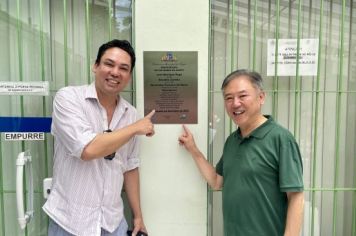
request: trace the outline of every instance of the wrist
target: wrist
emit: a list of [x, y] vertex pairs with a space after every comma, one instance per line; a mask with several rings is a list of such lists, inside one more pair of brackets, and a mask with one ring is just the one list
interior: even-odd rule
[[129, 136], [139, 135], [140, 130], [139, 129], [138, 124], [137, 126], [137, 122], [133, 123], [131, 125], [127, 126], [129, 134], [131, 135]]
[[191, 152], [192, 156], [195, 158], [199, 158], [203, 156], [199, 149], [196, 147], [192, 149]]
[[133, 218], [133, 220], [138, 220], [143, 221], [143, 219], [142, 215], [137, 215], [139, 216], [134, 215]]

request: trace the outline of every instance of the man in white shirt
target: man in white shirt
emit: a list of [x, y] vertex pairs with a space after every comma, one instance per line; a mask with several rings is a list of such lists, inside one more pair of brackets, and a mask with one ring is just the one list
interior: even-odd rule
[[71, 86], [60, 89], [54, 98], [52, 121], [52, 132], [55, 142], [53, 176], [51, 194], [42, 209], [51, 217], [48, 232], [48, 236], [70, 235], [97, 236], [102, 235], [125, 236], [128, 228], [123, 211], [123, 202], [121, 196], [122, 187], [124, 187], [133, 215], [133, 236], [139, 231], [147, 232], [143, 220], [140, 205], [139, 180], [138, 135], [152, 136], [154, 132], [154, 127], [151, 121], [154, 111], [138, 121], [136, 109], [125, 100], [120, 94], [130, 81], [135, 63], [135, 52], [128, 41], [115, 39], [102, 45], [99, 49], [93, 68], [95, 75], [95, 82], [89, 85], [79, 86]]

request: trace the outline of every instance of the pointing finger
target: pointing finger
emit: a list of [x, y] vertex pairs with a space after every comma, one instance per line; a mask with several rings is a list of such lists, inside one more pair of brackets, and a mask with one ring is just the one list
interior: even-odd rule
[[188, 129], [186, 125], [183, 124], [182, 127], [183, 125], [184, 132], [186, 135], [190, 135], [191, 133], [189, 129]]
[[145, 116], [150, 119], [151, 119], [155, 113], [155, 110], [153, 110], [147, 115]]

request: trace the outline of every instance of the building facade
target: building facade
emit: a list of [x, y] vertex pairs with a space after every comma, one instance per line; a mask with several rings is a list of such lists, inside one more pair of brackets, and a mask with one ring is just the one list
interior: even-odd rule
[[[220, 86], [225, 75], [238, 68], [246, 68], [260, 72], [264, 79], [267, 99], [263, 112], [271, 115], [294, 134], [300, 146], [303, 159], [306, 202], [302, 235], [335, 235], [356, 236], [356, 112], [356, 2], [352, 0], [331, 1], [327, 0], [313, 1], [211, 0], [181, 1], [148, 0], [48, 0], [0, 0], [0, 118], [2, 122], [15, 118], [51, 118], [53, 96], [62, 86], [87, 84], [93, 80], [91, 67], [95, 60], [98, 47], [104, 42], [114, 38], [127, 39], [134, 45], [137, 57], [134, 80], [122, 95], [136, 106], [140, 114], [144, 116], [144, 66], [143, 53], [148, 51], [165, 52], [193, 51], [198, 53], [197, 72], [197, 123], [189, 125], [196, 138], [196, 142], [211, 163], [216, 164], [220, 157], [225, 139], [236, 128], [225, 113]], [[182, 130], [180, 124], [157, 124], [155, 138], [142, 140], [141, 151], [141, 202], [146, 225], [150, 235], [201, 235], [222, 236], [221, 192], [211, 190], [200, 176], [190, 156], [178, 144], [177, 139]], [[47, 234], [48, 218], [41, 209], [44, 202], [43, 180], [52, 175], [53, 138], [46, 130], [34, 140], [18, 140], [5, 135], [13, 131], [0, 123], [0, 235], [25, 235], [34, 236]], [[24, 151], [31, 156], [33, 188], [33, 214], [28, 224], [22, 230], [18, 222], [16, 187], [17, 155]], [[29, 187], [29, 172], [27, 168], [24, 175], [23, 202], [26, 208], [31, 208], [32, 201], [24, 200], [32, 194]], [[7, 88], [22, 85], [22, 93]], [[24, 85], [33, 85], [31, 92], [23, 90]], [[42, 90], [35, 90], [37, 83]]]

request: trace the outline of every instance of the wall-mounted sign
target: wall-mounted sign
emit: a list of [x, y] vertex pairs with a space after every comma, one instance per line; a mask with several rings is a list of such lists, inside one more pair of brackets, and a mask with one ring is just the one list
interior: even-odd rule
[[45, 133], [49, 133], [51, 129], [52, 117], [0, 117], [0, 133], [3, 133], [4, 139], [8, 141], [16, 141], [39, 140], [45, 140]]
[[[296, 76], [297, 54], [297, 39], [278, 39], [278, 45], [277, 58], [276, 55], [276, 39], [269, 39], [267, 43], [267, 76], [275, 76], [275, 71], [276, 61], [277, 59], [277, 76]], [[299, 54], [299, 76], [317, 76], [318, 56], [319, 39], [300, 39]]]
[[42, 132], [49, 133], [51, 130], [52, 117], [0, 117], [0, 132]]
[[33, 82], [20, 82], [4, 81], [0, 81], [0, 95], [31, 95], [44, 96], [48, 96], [49, 94], [49, 85], [48, 81], [42, 81], [44, 82], [39, 81]]
[[4, 133], [4, 139], [8, 141], [20, 141], [37, 140], [44, 140], [44, 136], [45, 136], [43, 132], [34, 132], [28, 133], [13, 132], [9, 133]]
[[144, 55], [144, 112], [146, 116], [154, 108], [156, 112], [152, 119], [155, 124], [193, 124], [197, 123], [197, 101], [198, 53], [194, 51], [145, 51]]

